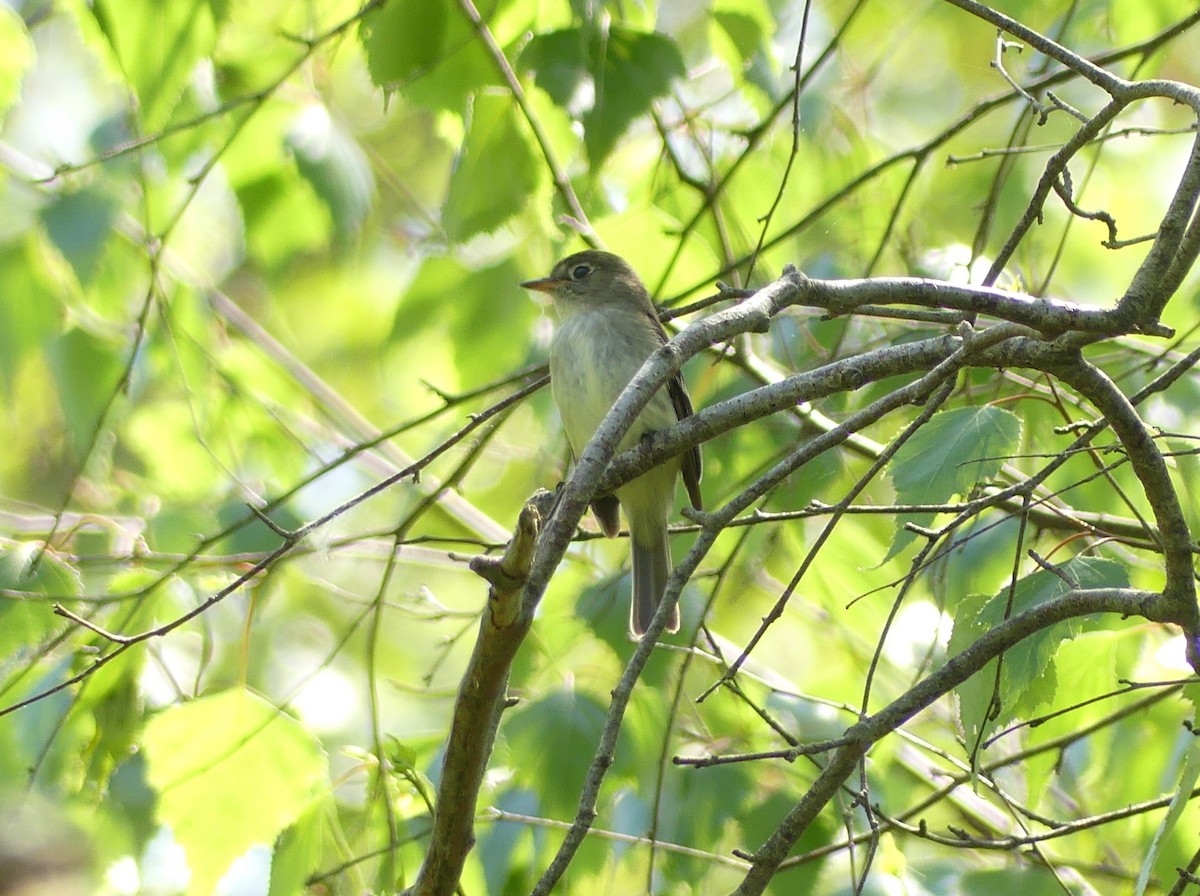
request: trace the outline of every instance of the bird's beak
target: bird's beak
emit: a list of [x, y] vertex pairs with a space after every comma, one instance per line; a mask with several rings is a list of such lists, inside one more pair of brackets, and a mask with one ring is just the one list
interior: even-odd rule
[[553, 293], [563, 281], [562, 279], [550, 277], [521, 282], [519, 285], [524, 288], [545, 293]]

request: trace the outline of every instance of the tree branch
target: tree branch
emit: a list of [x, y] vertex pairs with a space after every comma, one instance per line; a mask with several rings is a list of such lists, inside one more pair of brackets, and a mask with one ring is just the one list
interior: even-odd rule
[[521, 512], [513, 537], [502, 559], [476, 558], [471, 567], [492, 584], [482, 616], [475, 648], [461, 680], [446, 744], [428, 853], [414, 884], [406, 892], [407, 896], [450, 896], [458, 885], [464, 863], [475, 842], [474, 825], [477, 798], [491, 754], [502, 712], [508, 707], [507, 684], [511, 664], [530, 627], [533, 612], [522, 612], [522, 585], [529, 568], [541, 522], [555, 497], [543, 490], [530, 499]]

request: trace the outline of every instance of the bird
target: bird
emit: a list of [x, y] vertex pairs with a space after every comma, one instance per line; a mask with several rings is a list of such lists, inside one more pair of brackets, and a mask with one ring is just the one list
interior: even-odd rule
[[[623, 390], [653, 352], [668, 341], [647, 290], [631, 266], [617, 254], [589, 249], [559, 260], [547, 277], [522, 282], [520, 286], [550, 295], [560, 323], [550, 345], [551, 390], [573, 455], [578, 458]], [[692, 507], [703, 509], [700, 485], [703, 463], [698, 445], [616, 489], [615, 494], [595, 496], [590, 506], [604, 533], [611, 538], [620, 533], [620, 510], [627, 521], [631, 545], [632, 592], [629, 628], [633, 638], [641, 638], [650, 624], [663, 595], [672, 564], [667, 524], [674, 505], [677, 478], [681, 473]], [[678, 372], [647, 404], [616, 447], [618, 452], [628, 449], [653, 432], [663, 430], [694, 413], [682, 374]], [[675, 607], [665, 627], [671, 633], [679, 630], [679, 611]]]

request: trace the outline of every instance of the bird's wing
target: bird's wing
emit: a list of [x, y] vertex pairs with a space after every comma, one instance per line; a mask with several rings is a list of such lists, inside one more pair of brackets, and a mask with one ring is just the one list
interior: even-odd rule
[[[681, 458], [681, 471], [690, 502], [695, 509], [703, 510], [703, 502], [699, 484], [702, 474], [702, 462], [700, 448], [698, 444], [689, 449]], [[692, 415], [694, 411], [682, 372], [678, 372], [667, 384], [667, 391], [678, 421]], [[652, 305], [647, 313], [650, 317], [659, 336], [660, 344], [666, 344], [668, 337]]]
[[[702, 462], [700, 448], [697, 444], [691, 448], [682, 456], [681, 469], [684, 483], [692, 506], [698, 510], [704, 509], [699, 485], [702, 474]], [[678, 419], [681, 420], [693, 414], [694, 410], [681, 373], [672, 378], [667, 385], [668, 393]]]

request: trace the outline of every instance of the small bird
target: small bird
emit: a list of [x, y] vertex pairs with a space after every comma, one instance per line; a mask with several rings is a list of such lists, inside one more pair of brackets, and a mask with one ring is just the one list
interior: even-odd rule
[[[548, 277], [523, 282], [521, 286], [551, 295], [560, 323], [550, 348], [551, 388], [573, 453], [578, 458], [622, 391], [652, 353], [668, 340], [645, 287], [628, 263], [613, 253], [590, 250], [571, 255], [556, 264]], [[673, 509], [677, 475], [681, 472], [692, 506], [702, 510], [700, 450], [696, 446], [617, 489], [615, 495], [596, 496], [590, 507], [608, 538], [617, 536], [620, 525], [618, 505], [627, 520], [631, 543], [633, 590], [629, 631], [640, 638], [654, 617], [672, 567], [666, 523]], [[647, 434], [667, 428], [694, 412], [682, 375], [677, 373], [662, 391], [655, 394], [619, 443], [618, 452], [631, 447]], [[679, 615], [677, 607], [665, 627], [671, 632], [679, 630]]]

